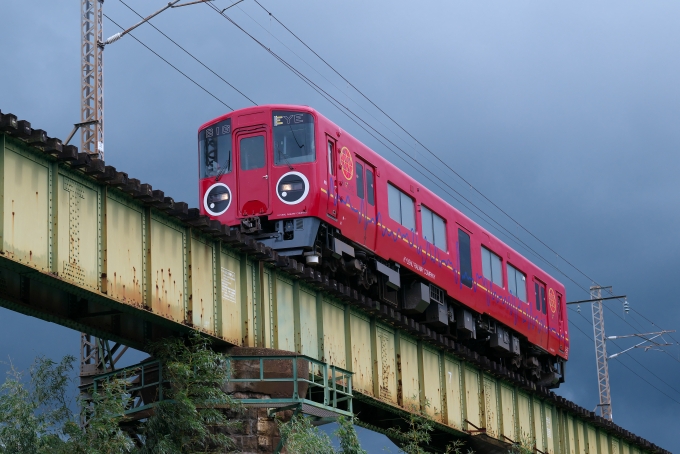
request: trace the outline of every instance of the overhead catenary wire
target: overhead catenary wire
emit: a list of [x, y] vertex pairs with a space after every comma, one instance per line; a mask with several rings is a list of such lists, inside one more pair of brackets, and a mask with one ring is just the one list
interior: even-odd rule
[[[442, 183], [472, 206], [491, 222], [497, 225], [500, 229], [504, 230], [521, 244], [544, 262], [585, 291], [588, 291], [577, 282], [524, 242], [518, 237], [454, 188], [402, 149], [388, 138], [378, 131], [349, 108], [342, 103], [319, 86], [288, 62], [256, 38], [237, 23], [232, 18], [221, 12], [213, 5], [206, 3], [211, 8], [226, 19], [244, 33], [285, 66], [292, 72], [333, 105], [337, 108], [351, 120], [384, 146], [388, 149], [392, 149], [380, 139], [374, 135], [377, 134], [399, 151], [404, 156], [424, 169], [424, 171]], [[462, 204], [466, 205], [436, 183], [436, 185]], [[434, 183], [432, 179], [409, 164], [413, 168], [428, 179]], [[367, 128], [375, 132], [372, 134]]]
[[[472, 206], [491, 222], [497, 225], [500, 229], [504, 230], [532, 253], [584, 291], [585, 292], [590, 291], [580, 284], [558, 267], [544, 257], [534, 249], [502, 225], [491, 216], [462, 194], [416, 160], [388, 138], [378, 131], [341, 102], [324, 90], [291, 64], [269, 48], [233, 20], [232, 18], [221, 12], [215, 6], [205, 3], [210, 7], [230, 22], [264, 49], [280, 62], [337, 108], [365, 131], [387, 148], [390, 149], [383, 141], [379, 139], [372, 133], [365, 128], [367, 127], [373, 131], [398, 150], [404, 156], [413, 161], [428, 173], [450, 189]], [[429, 177], [409, 164], [412, 168], [432, 182], [441, 189], [460, 202], [458, 199], [435, 182]], [[281, 22], [272, 15], [277, 22]], [[297, 36], [293, 34], [296, 38], [302, 42]], [[555, 252], [554, 250], [548, 247], [551, 251]], [[580, 273], [587, 277], [583, 272]], [[358, 122], [364, 123], [364, 126]], [[630, 323], [623, 320], [631, 326]], [[464, 181], [469, 184], [465, 179]]]
[[[347, 107], [336, 99], [275, 53], [268, 48], [223, 13], [227, 8], [220, 11], [212, 5], [207, 5], [212, 7], [221, 15], [226, 18], [252, 39], [274, 56], [278, 60], [330, 102], [338, 107], [344, 109], [399, 150], [404, 155], [413, 161], [412, 157]], [[475, 204], [427, 169], [424, 169], [465, 200], [491, 222], [507, 232], [531, 252], [570, 280], [584, 291], [588, 291], [573, 279], [524, 242], [494, 219]], [[428, 149], [390, 116], [341, 74], [331, 65], [296, 35], [268, 10], [255, 0], [255, 2], [299, 41], [312, 52], [373, 105], [430, 153], [434, 155], [432, 151]], [[248, 100], [256, 105], [258, 104], [210, 68], [152, 24], [148, 23], [155, 29], [174, 44]], [[228, 108], [232, 110], [234, 109], [205, 88], [138, 39], [133, 36], [133, 38], [189, 80]], [[446, 164], [447, 167], [502, 212], [558, 256], [587, 277], [584, 273], [558, 254], [501, 209]], [[349, 115], [347, 116], [351, 119], [387, 148], [389, 147]], [[404, 160], [408, 164], [429, 180], [442, 189], [438, 184]], [[143, 17], [122, 0], [119, 1], [140, 17]], [[105, 16], [117, 26], [122, 27], [110, 18]], [[623, 319], [630, 326], [634, 328], [627, 320]], [[461, 203], [456, 197], [444, 190]], [[653, 322], [644, 317], [648, 321], [656, 326]], [[234, 6], [237, 2], [230, 6]], [[423, 168], [422, 164], [418, 163]], [[441, 161], [436, 155], [437, 159]]]
[[[167, 60], [136, 37], [132, 33], [128, 33], [129, 37], [130, 36], [140, 44], [150, 51], [159, 58], [202, 90], [229, 109], [233, 111], [234, 109], [226, 103], [182, 71]], [[112, 23], [122, 29], [124, 28], [104, 13], [103, 15]]]
[[[590, 291], [580, 284], [502, 225], [482, 209], [420, 163], [398, 146], [391, 140], [378, 131], [341, 102], [324, 90], [292, 65], [248, 32], [231, 18], [212, 5], [205, 3], [230, 22], [264, 49], [301, 79], [370, 135], [384, 146], [389, 149], [387, 145], [365, 128], [369, 128], [388, 142], [403, 155], [412, 160], [430, 174], [465, 200], [490, 221], [513, 237], [532, 253], [584, 291]], [[448, 166], [444, 163], [447, 167], [497, 208], [541, 243], [584, 276], [588, 277], [586, 274], [562, 257], [555, 251], [530, 232], [496, 205]], [[255, 0], [264, 10], [302, 43], [350, 85], [354, 86], [283, 24], [278, 19]], [[412, 168], [432, 182], [438, 187], [460, 202], [457, 198], [416, 168], [409, 164]], [[421, 143], [400, 125], [395, 123], [424, 148]], [[628, 320], [622, 319], [626, 323], [632, 327]], [[371, 103], [376, 105], [362, 93]], [[394, 121], [389, 115], [385, 114], [389, 118]], [[384, 113], [377, 105], [375, 106]], [[428, 148], [428, 153], [432, 153]], [[363, 123], [366, 127], [359, 123]]]
[[[631, 360], [635, 362], [644, 370], [648, 372], [657, 379], [663, 383], [674, 391], [680, 394], [680, 390], [677, 389], [672, 385], [668, 383], [656, 374], [650, 370], [641, 363], [634, 357], [628, 356]], [[592, 321], [587, 318], [580, 312], [577, 313], [588, 323], [592, 326]], [[589, 340], [594, 342], [594, 340], [584, 332], [574, 323], [573, 326], [575, 327], [585, 335], [587, 336]], [[607, 338], [607, 342], [611, 343], [621, 350], [623, 348], [617, 344], [614, 340], [608, 339]], [[624, 364], [625, 368], [627, 366]], [[621, 359], [618, 360], [621, 362]]]
[[[376, 133], [392, 144], [394, 147], [399, 149], [402, 153], [406, 153], [402, 149], [395, 144], [389, 139], [383, 135], [369, 124], [359, 117], [347, 107], [345, 106], [336, 99], [297, 70], [286, 62], [280, 57], [267, 49], [278, 60], [292, 71], [305, 82], [312, 85], [315, 90], [330, 102], [333, 104], [336, 103], [353, 115], [362, 122], [368, 127]], [[464, 179], [456, 172], [447, 165], [445, 166], [448, 168], [458, 176], [472, 188], [509, 218], [538, 241], [550, 250], [555, 253], [557, 257], [563, 260], [578, 271], [583, 275], [587, 277], [581, 270], [577, 268], [561, 256], [555, 251], [525, 228], [520, 224], [515, 219], [511, 217], [506, 213], [499, 207], [480, 192], [470, 184]], [[208, 94], [231, 110], [233, 110], [233, 108], [212, 93], [194, 80], [156, 52], [137, 38], [131, 35], [133, 38], [157, 56], [167, 64], [177, 71]], [[178, 47], [193, 58], [200, 64], [210, 71], [226, 83], [236, 91], [247, 99], [254, 104], [257, 105], [254, 101], [212, 70], [195, 57], [185, 49], [170, 38], [156, 27], [150, 24], [160, 33], [172, 42]], [[457, 193], [492, 221], [497, 224], [502, 228], [504, 228], [501, 225], [473, 203], [453, 188], [447, 184], [443, 182], [440, 178], [435, 176], [435, 177], [441, 181], [453, 191]], [[348, 83], [350, 85], [373, 104], [384, 114], [393, 121], [395, 121], [383, 111], [354, 86], [350, 82], [345, 79]], [[627, 365], [623, 364], [624, 366], [644, 381], [659, 391], [663, 393], [662, 391], [629, 368]], [[418, 143], [425, 148], [419, 141], [412, 136], [396, 122], [394, 123], [402, 129]], [[653, 325], [658, 326], [652, 322], [641, 314], [639, 312], [635, 311], [638, 315], [640, 315]], [[585, 290], [585, 289], [568, 276], [566, 274], [562, 273], [578, 286]], [[105, 15], [110, 21], [122, 29], [123, 28], [109, 17]], [[519, 241], [533, 251], [533, 249], [531, 248], [510, 232], [508, 233], [512, 234]], [[370, 135], [388, 148], [390, 148], [372, 134]], [[135, 11], [121, 0], [123, 4], [137, 14], [139, 14]], [[347, 116], [360, 126], [361, 126], [357, 121], [353, 119], [349, 115]], [[655, 377], [659, 379], [673, 389], [672, 387], [655, 375]], [[676, 402], [680, 403], [676, 400], [664, 393], [668, 397]], [[575, 325], [575, 327], [585, 335], [583, 331]], [[539, 255], [542, 259], [548, 263], [546, 259]], [[636, 360], [635, 360], [640, 366], [645, 367]], [[363, 127], [361, 128], [365, 130], [370, 133], [367, 129]], [[275, 20], [280, 23], [278, 19], [274, 17]], [[436, 159], [441, 160], [435, 155], [434, 155]], [[428, 149], [426, 150], [431, 153], [433, 153]], [[255, 0], [258, 5], [262, 6]], [[423, 173], [416, 169], [419, 173]], [[432, 181], [429, 177], [428, 180]], [[261, 45], [263, 44], [257, 42]], [[325, 62], [326, 64], [325, 60], [321, 59]], [[412, 167], [414, 166], [408, 164]], [[449, 195], [454, 196], [449, 193]], [[242, 31], [246, 31], [242, 29]], [[558, 271], [562, 271], [558, 269]], [[334, 68], [331, 69], [335, 70]]]
[[[355, 85], [344, 76], [332, 65], [311, 47], [257, 0], [254, 0], [255, 3], [314, 55], [360, 95], [426, 151], [479, 195], [502, 213], [515, 224], [527, 233], [559, 258], [584, 277], [591, 281], [596, 283], [596, 281], [589, 276], [583, 271], [560, 254], [499, 206], [479, 190], [407, 130], [397, 121], [371, 99]], [[558, 269], [562, 275], [569, 278], [572, 282], [576, 284], [576, 282]], [[590, 291], [582, 286], [577, 284], [585, 292]], [[644, 318], [654, 326], [658, 326], [645, 317]], [[679, 346], [679, 342], [669, 335]], [[640, 316], [639, 312], [635, 311]]]
[[[152, 27], [162, 35], [194, 60], [221, 80], [234, 90], [240, 94], [254, 105], [258, 105], [257, 103], [221, 76], [186, 49], [154, 25], [149, 21], [145, 22]], [[135, 14], [141, 18], [144, 17], [122, 0], [119, 0], [120, 2]], [[243, 0], [241, 0], [230, 6], [231, 7], [238, 3]]]

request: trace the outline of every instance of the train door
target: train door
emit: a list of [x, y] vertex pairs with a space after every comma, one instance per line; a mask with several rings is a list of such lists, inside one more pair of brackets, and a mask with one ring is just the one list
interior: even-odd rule
[[337, 218], [338, 208], [338, 192], [337, 169], [337, 156], [336, 141], [332, 137], [327, 135], [326, 138], [326, 149], [328, 165], [328, 176], [326, 188], [328, 192], [327, 197], [327, 213], [334, 218]]
[[559, 348], [560, 352], [564, 353], [565, 351], [564, 322], [563, 309], [563, 303], [562, 294], [556, 291], [557, 299], [557, 308], [559, 340]]
[[358, 210], [358, 221], [360, 225], [360, 237], [363, 237], [363, 244], [371, 250], [375, 250], [376, 236], [376, 215], [375, 192], [375, 168], [364, 160], [357, 158], [355, 166], [357, 198], [357, 206], [353, 208]]
[[547, 320], [550, 329], [549, 340], [549, 350], [552, 352], [556, 352], [558, 348], [564, 348], [563, 341], [561, 340], [559, 335], [562, 329], [561, 322], [561, 309], [558, 300], [561, 300], [561, 296], [552, 288], [549, 288], [547, 298], [547, 306], [546, 310]]
[[243, 131], [236, 131], [235, 136], [236, 154], [238, 158], [237, 177], [239, 215], [243, 217], [258, 216], [269, 212], [270, 205], [269, 161], [269, 157], [267, 151], [267, 136], [265, 128], [260, 128]]
[[548, 321], [546, 315], [547, 315], [546, 300], [546, 285], [542, 282], [535, 278], [534, 279], [535, 301], [535, 311], [536, 317], [539, 321], [539, 326], [542, 325], [544, 329], [539, 329], [540, 337], [540, 343], [546, 348], [551, 347], [547, 344], [550, 337], [547, 335], [549, 324], [547, 327]]

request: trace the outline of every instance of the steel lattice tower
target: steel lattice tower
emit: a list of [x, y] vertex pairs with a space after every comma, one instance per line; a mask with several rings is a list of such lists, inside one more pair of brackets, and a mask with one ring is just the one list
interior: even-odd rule
[[103, 70], [103, 48], [100, 44], [103, 40], [103, 6], [104, 0], [81, 0], [81, 31], [82, 35], [81, 48], [81, 123], [98, 119], [98, 123], [81, 126], [81, 151], [98, 155], [100, 159], [104, 159]]
[[607, 357], [603, 307], [601, 297], [601, 291], [603, 287], [597, 286], [590, 287], [591, 299], [594, 300], [591, 305], [592, 309], [595, 348], [598, 378], [598, 384], [600, 401], [599, 405], [601, 417], [613, 421], [612, 413], [610, 389]]

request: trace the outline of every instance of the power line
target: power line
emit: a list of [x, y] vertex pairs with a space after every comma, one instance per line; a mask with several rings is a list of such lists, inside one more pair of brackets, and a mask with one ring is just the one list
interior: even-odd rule
[[[306, 76], [300, 71], [249, 33], [232, 19], [212, 5], [207, 4], [258, 44], [292, 72], [338, 109], [370, 135], [388, 149], [391, 148], [365, 128], [368, 127], [398, 150], [403, 155], [414, 161], [428, 173], [441, 182], [478, 211], [491, 222], [506, 232], [532, 253], [584, 291], [589, 291], [581, 285], [563, 271], [554, 265], [539, 253], [502, 225], [473, 202], [467, 198], [408, 154], [400, 147], [373, 127], [354, 112]], [[257, 1], [255, 1], [258, 5], [280, 24], [300, 42], [337, 74], [411, 137], [422, 146], [431, 154], [434, 154], [374, 103], [366, 95], [361, 92], [325, 60]], [[588, 276], [558, 254], [501, 209], [464, 179], [454, 170], [444, 163], [449, 169], [502, 212], [555, 254], [583, 275]], [[465, 204], [409, 163], [411, 167], [460, 203]], [[627, 320], [621, 319], [634, 329], [636, 329]], [[292, 52], [301, 59], [299, 55], [283, 44]], [[357, 119], [366, 126], [360, 125]], [[434, 156], [440, 161], [439, 157]], [[616, 313], [617, 317], [622, 318]], [[257, 22], [251, 17], [253, 21]]]
[[364, 98], [424, 149], [477, 193], [490, 203], [497, 209], [540, 243], [581, 274], [590, 280], [592, 279], [535, 235], [480, 191], [473, 185], [452, 168], [443, 160], [409, 132], [360, 90], [324, 59], [269, 11], [265, 8], [256, 0], [253, 1], [257, 4], [301, 43]]
[[[302, 62], [341, 93], [345, 95], [349, 100], [354, 102], [358, 108], [362, 110], [386, 129], [405, 143], [415, 151], [417, 151], [413, 145], [397, 135], [397, 134], [369, 111], [356, 101], [352, 99], [350, 95], [319, 71], [294, 50], [267, 29], [244, 9], [240, 7], [238, 8], [264, 31], [277, 41], [294, 55], [299, 58]], [[305, 44], [291, 31], [274, 16], [271, 14], [269, 15], [285, 28], [290, 33], [294, 36], [314, 53], [314, 51]], [[268, 11], [258, 3], [267, 13]], [[315, 53], [320, 59], [322, 58]], [[345, 80], [350, 85], [352, 84]]]
[[[457, 176], [490, 203], [525, 231], [577, 271], [587, 278], [588, 276], [572, 264], [528, 230], [489, 199], [466, 180], [414, 137], [361, 92], [315, 52], [279, 21], [276, 17], [269, 13], [271, 16], [333, 70], [358, 92], [406, 133]], [[338, 107], [338, 105], [350, 113], [369, 128], [382, 137], [403, 153], [412, 158], [399, 147], [369, 124], [350, 109], [316, 84], [295, 68], [248, 33], [225, 15], [223, 11], [217, 11], [264, 48], [278, 60], [330, 102]], [[234, 109], [209, 91], [141, 41], [132, 35], [131, 36], [137, 41], [182, 75], [232, 111]], [[149, 24], [160, 33], [178, 47], [240, 94], [254, 104], [257, 105], [254, 101], [223, 78], [216, 73], [206, 65], [152, 24]], [[431, 172], [427, 171], [430, 173], [483, 214], [500, 227], [507, 231], [507, 230], [475, 204]], [[665, 393], [648, 381], [642, 377], [622, 362], [622, 365], [648, 384], [677, 403], [680, 403]], [[514, 237], [547, 263], [549, 262], [512, 233], [508, 231]], [[350, 117], [351, 119], [382, 144], [388, 148], [383, 142]], [[658, 379], [677, 392], [678, 391], [659, 377], [651, 373]], [[134, 9], [121, 0], [123, 4], [136, 14], [139, 15]], [[574, 325], [581, 333], [591, 340], [593, 340], [576, 325]], [[583, 289], [579, 284], [558, 269], [562, 274]], [[105, 15], [106, 18], [122, 29], [123, 28], [109, 17]], [[637, 363], [644, 368], [644, 366], [632, 357], [632, 359]], [[648, 321], [656, 326], [653, 322], [643, 316]], [[264, 9], [260, 3], [255, 0], [258, 5]]]
[[[633, 308], [631, 308], [632, 311], [639, 315], [651, 324], [659, 329], [661, 329], [658, 325], [653, 322], [642, 314], [637, 311]], [[675, 341], [677, 343], [675, 344], [680, 344], [680, 343], [669, 334], [669, 337]]]
[[[465, 183], [513, 222], [526, 232], [532, 237], [583, 276], [597, 284], [595, 280], [591, 278], [584, 272], [569, 261], [530, 231], [480, 191], [446, 163], [408, 131], [399, 123], [346, 78], [338, 70], [319, 54], [315, 51], [303, 40], [268, 10], [258, 1], [258, 0], [254, 0], [256, 4], [321, 61], [366, 100], [430, 154]], [[561, 274], [566, 277], [585, 292], [589, 292], [586, 288], [580, 285], [572, 278], [548, 261], [543, 257], [506, 229], [502, 227], [522, 244]], [[487, 218], [492, 219], [491, 217], [464, 196], [447, 184], [448, 187], [484, 214]], [[643, 317], [654, 326], [659, 327], [644, 316]], [[672, 335], [668, 336], [680, 345], [680, 344]], [[381, 124], [389, 130], [383, 123], [376, 119]], [[496, 220], [492, 221], [498, 225], [500, 225]], [[338, 87], [331, 83], [337, 89], [342, 92]], [[634, 312], [642, 316], [638, 311]], [[632, 327], [629, 322], [625, 322]], [[397, 146], [390, 141], [395, 147]]]
[[[259, 105], [258, 104], [229, 82], [213, 70], [167, 35], [159, 29], [148, 20], [147, 24], [154, 28], [157, 31], [166, 38], [206, 69], [214, 75], [220, 79], [230, 87], [236, 91], [249, 101], [255, 105]], [[134, 13], [141, 18], [144, 18], [139, 13], [122, 0], [119, 0], [120, 2]]]
[[[162, 60], [171, 67], [212, 97], [225, 106], [229, 109], [233, 111], [234, 109], [193, 79], [189, 76], [183, 72], [171, 63], [137, 38], [131, 33], [128, 33], [131, 37]], [[124, 28], [112, 19], [107, 15], [103, 14], [107, 19], [115, 25], [124, 30]]]
[[[631, 356], [627, 356], [634, 361], [645, 370], [646, 370], [653, 376], [663, 383], [676, 392], [680, 394], [680, 390], [677, 389], [668, 383], [660, 377], [647, 368], [635, 358]], [[577, 313], [588, 323], [592, 326], [592, 321], [587, 319], [581, 312]], [[613, 340], [607, 340], [621, 350], [622, 348]], [[583, 333], [583, 331], [574, 324], [573, 326]], [[593, 339], [586, 335], [590, 340], [594, 342]]]
[[[319, 86], [288, 62], [280, 56], [267, 47], [261, 42], [236, 23], [234, 20], [227, 16], [222, 12], [218, 11], [213, 5], [207, 5], [210, 6], [221, 15], [224, 17], [248, 36], [252, 39], [285, 66], [290, 70], [297, 76], [325, 98], [327, 100], [336, 107], [340, 108], [341, 112], [346, 113], [349, 113], [348, 117], [382, 144], [388, 148], [389, 148], [386, 144], [376, 137], [362, 125], [355, 120], [358, 120], [388, 142], [394, 147], [407, 156], [412, 159], [408, 154], [388, 138], [378, 131], [349, 108], [342, 103]], [[492, 218], [474, 203], [465, 197], [445, 182], [440, 178], [427, 169], [424, 169], [429, 173], [440, 181], [461, 197], [492, 221], [508, 232], [535, 254], [554, 267], [555, 266], [551, 264], [537, 252], [530, 247], [525, 243], [514, 235]], [[571, 266], [573, 267], [582, 274], [587, 277], [588, 276], [566, 260], [558, 255], [553, 249], [548, 246], [526, 229], [504, 212], [503, 213], [505, 214], [526, 231], [532, 235], [536, 239], [553, 252], [555, 252], [558, 257], [561, 258]], [[570, 277], [560, 270], [556, 268], [559, 272], [569, 279], [575, 284], [580, 287], [585, 291], [585, 289]], [[499, 207], [489, 200], [489, 202], [497, 208], [502, 211]], [[665, 383], [661, 378], [652, 373], [656, 378]], [[459, 176], [454, 170], [447, 166], [451, 171], [455, 173]], [[631, 327], [630, 323], [623, 319], [622, 319]], [[417, 163], [422, 167], [423, 167], [421, 163]], [[636, 359], [635, 361], [642, 366]], [[483, 194], [479, 194], [486, 198]], [[427, 178], [432, 181], [429, 177]], [[423, 173], [419, 171], [421, 174]]]
[[[586, 289], [549, 261], [514, 234], [489, 215], [472, 201], [468, 199], [445, 181], [412, 157], [401, 148], [373, 127], [354, 112], [331, 95], [276, 53], [266, 46], [227, 15], [219, 11], [219, 9], [213, 5], [206, 3], [211, 8], [230, 22], [254, 41], [318, 93], [337, 108], [351, 120], [384, 146], [388, 149], [391, 148], [365, 128], [367, 127], [376, 133], [409, 159], [413, 161], [431, 175], [454, 192], [501, 229], [504, 230], [513, 237], [528, 250], [558, 272], [584, 290]], [[466, 205], [436, 183], [434, 184], [446, 192], [460, 203]], [[416, 169], [421, 175], [425, 176], [424, 174]], [[361, 125], [357, 120], [358, 120], [366, 126]], [[430, 182], [431, 178], [427, 177]], [[409, 164], [412, 168], [416, 168]]]

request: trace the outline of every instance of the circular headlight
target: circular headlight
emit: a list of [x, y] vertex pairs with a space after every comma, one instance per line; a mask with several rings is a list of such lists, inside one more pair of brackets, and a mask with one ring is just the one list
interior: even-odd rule
[[211, 216], [218, 216], [224, 213], [229, 208], [232, 198], [230, 188], [223, 183], [215, 183], [205, 192], [204, 199], [204, 208]]
[[309, 182], [306, 176], [298, 172], [288, 172], [279, 179], [276, 186], [277, 197], [285, 204], [291, 205], [299, 203], [305, 199], [309, 191]]

